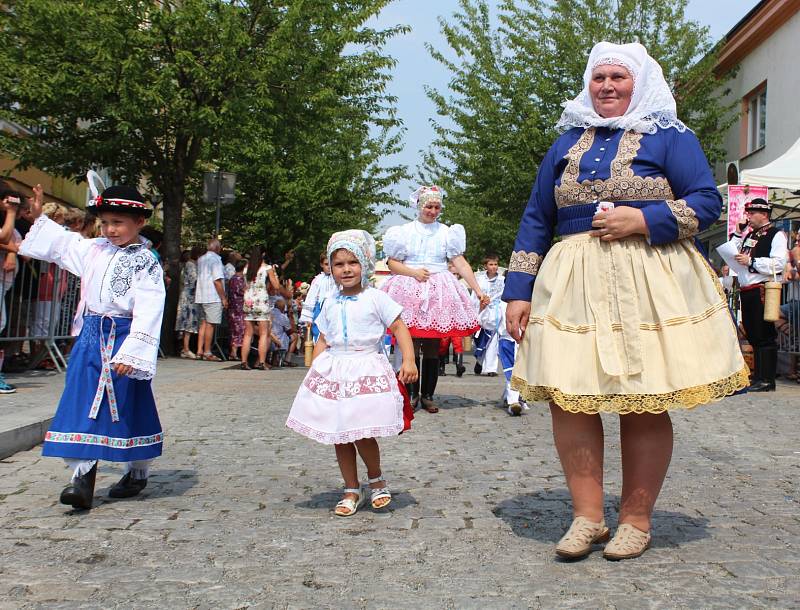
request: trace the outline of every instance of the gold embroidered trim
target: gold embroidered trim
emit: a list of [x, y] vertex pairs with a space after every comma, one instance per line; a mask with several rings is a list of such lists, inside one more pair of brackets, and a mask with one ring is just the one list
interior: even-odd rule
[[572, 184], [576, 184], [580, 169], [579, 168], [581, 158], [591, 147], [593, 143], [596, 130], [593, 128], [588, 128], [584, 132], [574, 145], [570, 148], [565, 156], [568, 162], [562, 174], [561, 181], [561, 187], [556, 187], [556, 197], [558, 198], [559, 189], [563, 187], [565, 182]]
[[[668, 319], [658, 323], [643, 323], [639, 324], [639, 329], [646, 331], [661, 331], [666, 327], [675, 326], [688, 323], [693, 324], [699, 323], [709, 318], [719, 311], [723, 311], [727, 313], [727, 302], [721, 301], [701, 312], [701, 313], [690, 316], [681, 316]], [[563, 323], [554, 317], [548, 315], [546, 316], [531, 316], [529, 320], [529, 324], [538, 324], [543, 325], [547, 322], [556, 328], [561, 331], [581, 334], [589, 332], [596, 331], [596, 324], [578, 325], [571, 325]], [[622, 331], [623, 327], [622, 323], [612, 323], [611, 327], [613, 331]]]
[[561, 178], [561, 184], [555, 188], [555, 196], [558, 208], [588, 203], [598, 200], [620, 201], [631, 200], [674, 200], [674, 195], [668, 182], [665, 177], [642, 177], [634, 174], [631, 165], [639, 150], [643, 134], [629, 131], [622, 134], [616, 155], [610, 166], [610, 177], [606, 180], [585, 180], [578, 183], [580, 161], [583, 155], [591, 148], [595, 135], [594, 127], [585, 131], [576, 143], [569, 150], [565, 156], [569, 160]]
[[661, 413], [670, 409], [679, 408], [691, 409], [697, 406], [717, 401], [749, 385], [749, 371], [746, 365], [742, 369], [730, 376], [710, 383], [661, 394], [581, 395], [565, 394], [556, 388], [530, 385], [523, 378], [512, 376], [511, 385], [527, 402], [552, 401], [564, 410], [573, 413], [594, 414], [604, 412], [623, 414]]
[[634, 174], [631, 165], [637, 154], [640, 148], [643, 134], [626, 130], [621, 137], [616, 156], [610, 165], [610, 178], [633, 178]]
[[667, 200], [667, 204], [675, 217], [678, 225], [678, 239], [683, 239], [694, 236], [698, 232], [699, 222], [696, 217], [695, 211], [687, 205], [686, 201], [680, 199], [676, 200]]
[[527, 253], [523, 251], [516, 251], [511, 254], [508, 271], [526, 273], [532, 275], [537, 275], [544, 256], [534, 253]]

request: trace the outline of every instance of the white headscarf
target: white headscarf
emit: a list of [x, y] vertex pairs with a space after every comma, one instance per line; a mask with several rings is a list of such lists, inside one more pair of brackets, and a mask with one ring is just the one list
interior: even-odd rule
[[327, 247], [327, 257], [332, 268], [333, 266], [331, 258], [333, 253], [337, 250], [344, 249], [353, 254], [358, 259], [361, 266], [362, 277], [361, 282], [362, 287], [368, 287], [370, 278], [374, 272], [376, 259], [376, 248], [375, 241], [371, 234], [362, 230], [352, 229], [334, 233], [329, 240]]
[[[638, 43], [632, 43], [619, 45], [607, 42], [599, 42], [592, 48], [584, 74], [584, 88], [576, 98], [564, 103], [564, 110], [556, 126], [561, 131], [576, 127], [603, 127], [628, 130], [644, 133], [656, 133], [658, 127], [665, 129], [673, 127], [682, 132], [686, 130], [685, 124], [678, 119], [675, 100], [665, 79], [661, 67], [647, 52], [644, 46]], [[599, 65], [605, 64], [616, 65], [626, 68], [634, 79], [634, 87], [630, 105], [623, 116], [609, 118], [603, 118], [594, 109], [589, 90], [593, 70]]]

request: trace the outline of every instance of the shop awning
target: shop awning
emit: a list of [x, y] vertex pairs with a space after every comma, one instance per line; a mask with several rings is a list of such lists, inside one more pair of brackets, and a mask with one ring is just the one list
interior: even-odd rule
[[758, 185], [773, 188], [782, 188], [792, 191], [800, 190], [800, 139], [798, 139], [787, 152], [770, 163], [760, 168], [742, 170], [739, 179], [740, 184]]

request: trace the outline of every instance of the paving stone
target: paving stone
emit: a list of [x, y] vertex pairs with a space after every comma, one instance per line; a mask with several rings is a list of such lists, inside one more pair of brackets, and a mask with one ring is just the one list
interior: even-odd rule
[[[101, 464], [93, 511], [74, 511], [57, 503], [69, 474], [59, 460], [42, 459], [37, 448], [0, 460], [0, 608], [357, 608], [606, 609], [793, 608], [800, 598], [800, 457], [795, 434], [800, 393], [798, 386], [780, 383], [778, 392], [730, 398], [720, 403], [673, 415], [676, 443], [672, 466], [654, 514], [653, 548], [638, 560], [614, 563], [603, 560], [599, 546], [585, 561], [558, 562], [552, 549], [571, 521], [570, 501], [554, 449], [547, 407], [537, 404], [521, 418], [508, 417], [496, 404], [502, 381], [485, 377], [448, 375], [439, 381], [444, 407], [439, 414], [418, 413], [411, 432], [381, 442], [383, 466], [395, 495], [390, 509], [379, 513], [367, 507], [345, 520], [331, 514], [342, 487], [332, 448], [302, 438], [283, 426], [303, 370], [261, 372], [228, 370], [230, 365], [168, 360], [161, 362], [155, 388], [166, 433], [165, 455], [155, 463], [148, 487], [139, 498], [114, 502], [103, 495], [122, 474], [119, 465]], [[617, 417], [603, 417], [606, 431], [606, 520], [615, 527], [621, 486]], [[33, 403], [38, 390], [25, 390]]]

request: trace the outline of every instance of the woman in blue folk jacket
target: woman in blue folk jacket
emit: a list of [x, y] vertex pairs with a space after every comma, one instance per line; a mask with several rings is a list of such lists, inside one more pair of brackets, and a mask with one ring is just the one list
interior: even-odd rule
[[675, 102], [659, 65], [639, 43], [620, 45], [601, 42], [592, 49], [584, 76], [584, 90], [566, 105], [558, 126], [563, 132], [543, 159], [518, 232], [504, 291], [509, 333], [521, 343], [512, 383], [527, 401], [550, 401], [556, 447], [573, 501], [574, 522], [555, 549], [559, 556], [574, 558], [589, 554], [593, 543], [607, 540], [610, 534], [603, 517], [603, 431], [600, 412], [620, 414], [623, 483], [618, 529], [603, 553], [608, 560], [639, 557], [650, 545], [650, 518], [672, 455], [672, 426], [667, 410], [693, 407], [720, 399], [748, 385], [748, 378], [722, 288], [692, 238], [719, 218], [722, 203], [698, 140], [677, 117]]

